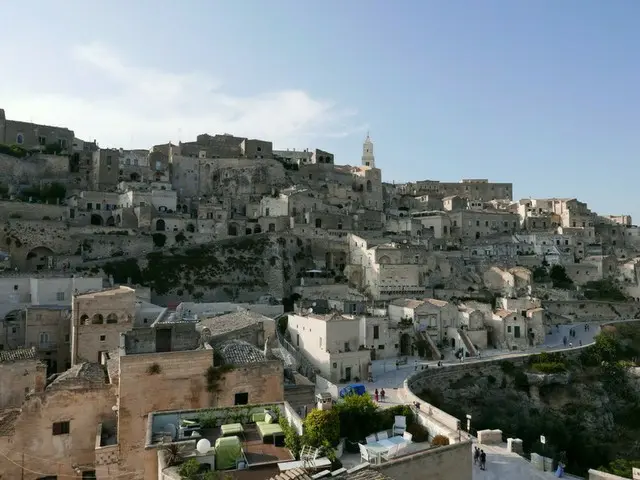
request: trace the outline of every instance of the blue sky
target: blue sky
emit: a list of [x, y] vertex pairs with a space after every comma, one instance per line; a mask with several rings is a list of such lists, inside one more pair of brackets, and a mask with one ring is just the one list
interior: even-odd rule
[[385, 182], [430, 179], [445, 181], [474, 178], [514, 182], [515, 197], [576, 196], [601, 213], [631, 213], [640, 222], [640, 208], [635, 200], [640, 164], [636, 162], [640, 146], [640, 0], [361, 0], [312, 2], [288, 0], [133, 0], [54, 1], [8, 2], [2, 9], [6, 19], [1, 47], [8, 74], [0, 76], [0, 105], [10, 118], [70, 126], [80, 138], [97, 139], [101, 145], [146, 148], [155, 143], [192, 139], [198, 132], [227, 133], [271, 139], [277, 148], [321, 148], [336, 153], [338, 163], [359, 163], [363, 137], [370, 129]]

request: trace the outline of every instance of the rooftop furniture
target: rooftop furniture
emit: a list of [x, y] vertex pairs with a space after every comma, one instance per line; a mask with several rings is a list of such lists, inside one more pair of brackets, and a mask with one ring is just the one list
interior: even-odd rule
[[284, 462], [278, 463], [278, 467], [280, 471], [285, 471], [294, 469], [298, 468], [313, 469], [317, 469], [329, 467], [331, 466], [331, 461], [326, 457], [322, 457], [314, 460], [310, 460], [306, 462], [300, 460], [296, 461]]
[[395, 419], [393, 427], [393, 435], [402, 435], [406, 430], [407, 425], [406, 420], [406, 416], [395, 416]]
[[397, 456], [399, 448], [400, 445], [395, 444], [397, 445], [392, 445], [386, 452], [381, 454], [381, 458], [387, 461], [388, 461]]
[[[381, 458], [385, 458], [382, 456], [388, 456], [390, 450], [395, 447], [398, 447], [403, 444], [406, 444], [407, 442], [403, 437], [398, 436], [385, 439], [383, 439], [371, 444], [367, 444], [366, 449], [370, 452], [369, 457], [375, 457], [379, 463]], [[395, 454], [397, 455], [399, 448], [396, 448]], [[369, 463], [375, 463], [370, 461], [369, 461]], [[362, 455], [362, 448], [361, 453]]]
[[380, 441], [388, 438], [388, 434], [387, 431], [377, 432], [377, 439]]
[[[274, 423], [275, 419], [271, 414], [267, 413], [263, 416], [263, 421], [258, 421], [256, 418], [256, 426], [259, 434], [263, 442], [268, 443], [265, 441], [271, 440], [275, 445], [276, 441], [276, 437], [284, 437], [284, 433], [282, 429], [278, 423]], [[253, 417], [257, 417], [262, 414], [254, 414]]]
[[234, 423], [232, 424], [225, 424], [220, 426], [222, 436], [244, 435], [244, 429], [241, 423]]
[[314, 460], [318, 458], [320, 453], [320, 449], [319, 448], [311, 447], [307, 445], [303, 445], [303, 446], [300, 452], [299, 459], [305, 461]]
[[370, 464], [375, 464], [379, 463], [379, 459], [378, 454], [370, 451], [365, 445], [361, 444], [359, 444], [360, 453], [361, 455], [361, 459], [365, 462], [372, 463]]
[[375, 434], [374, 434], [366, 437], [366, 443], [369, 444], [377, 442], [377, 438]]
[[238, 436], [233, 436], [231, 437], [221, 437], [216, 440], [215, 445], [216, 468], [220, 470], [236, 468], [238, 459], [244, 459], [244, 455], [242, 449], [242, 445]]
[[408, 432], [405, 431], [402, 436], [403, 436], [403, 438], [407, 443], [411, 443], [412, 441], [412, 434]]
[[182, 439], [186, 437], [193, 437], [193, 433], [195, 433], [203, 427], [195, 420], [185, 419], [181, 419], [179, 423], [178, 432], [179, 438]]

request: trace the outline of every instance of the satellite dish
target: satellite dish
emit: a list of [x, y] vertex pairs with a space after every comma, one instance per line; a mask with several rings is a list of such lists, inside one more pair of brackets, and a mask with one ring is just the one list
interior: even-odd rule
[[307, 311], [308, 315], [309, 314], [313, 313], [313, 308], [309, 308]]
[[313, 302], [312, 305], [312, 307], [315, 307], [316, 306], [316, 302]]
[[196, 449], [199, 453], [204, 454], [205, 454], [210, 450], [211, 446], [211, 444], [209, 440], [205, 438], [203, 438], [197, 442]]

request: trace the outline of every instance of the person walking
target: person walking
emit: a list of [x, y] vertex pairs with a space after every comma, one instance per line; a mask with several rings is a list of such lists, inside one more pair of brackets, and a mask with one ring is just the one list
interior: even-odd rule
[[386, 394], [384, 388], [382, 388], [380, 392], [380, 397], [382, 402], [386, 401], [385, 400], [385, 396]]
[[482, 449], [480, 452], [480, 466], [481, 470], [486, 470], [486, 454]]
[[375, 401], [378, 402], [379, 400], [379, 392], [377, 388], [376, 388], [374, 393]]
[[474, 449], [474, 465], [478, 465], [479, 464], [480, 456], [480, 449], [476, 446]]

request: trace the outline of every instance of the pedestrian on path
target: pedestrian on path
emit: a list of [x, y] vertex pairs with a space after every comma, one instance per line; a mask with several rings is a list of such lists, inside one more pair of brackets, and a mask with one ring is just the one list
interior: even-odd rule
[[478, 465], [479, 464], [480, 456], [480, 449], [476, 446], [474, 449], [474, 465]]
[[481, 470], [486, 470], [486, 454], [482, 449], [480, 452], [480, 466]]
[[379, 392], [377, 388], [376, 388], [374, 393], [375, 401], [378, 402], [379, 400]]
[[384, 402], [385, 400], [385, 396], [386, 394], [384, 388], [382, 388], [380, 392], [381, 401]]

